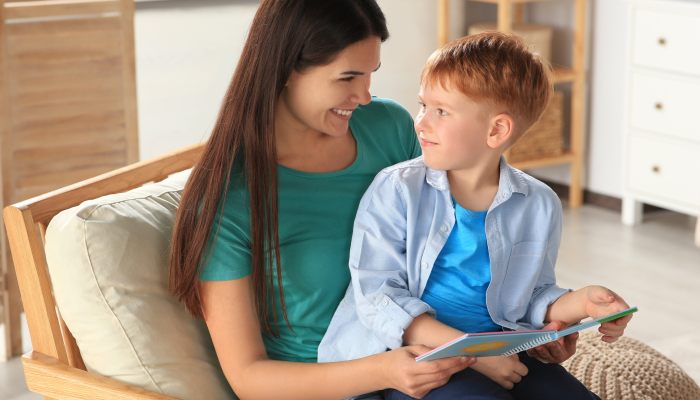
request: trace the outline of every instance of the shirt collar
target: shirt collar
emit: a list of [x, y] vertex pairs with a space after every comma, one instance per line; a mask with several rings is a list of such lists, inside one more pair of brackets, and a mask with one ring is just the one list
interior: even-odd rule
[[[510, 198], [513, 193], [520, 193], [527, 197], [529, 191], [529, 187], [522, 176], [522, 172], [508, 165], [505, 159], [505, 157], [501, 156], [499, 164], [500, 173], [498, 190], [492, 206], [490, 208], [497, 206]], [[445, 171], [433, 170], [427, 166], [426, 180], [428, 184], [441, 191], [449, 191], [449, 182]]]

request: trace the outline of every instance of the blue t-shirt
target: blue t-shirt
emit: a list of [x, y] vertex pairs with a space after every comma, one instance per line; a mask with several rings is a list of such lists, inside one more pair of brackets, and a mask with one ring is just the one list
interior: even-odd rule
[[487, 332], [500, 330], [500, 326], [491, 319], [486, 304], [486, 292], [491, 280], [491, 270], [485, 230], [485, 220], [487, 211], [479, 212], [469, 211], [453, 201], [455, 208], [455, 225], [435, 262], [421, 299], [437, 311], [437, 320], [449, 326], [467, 333]]

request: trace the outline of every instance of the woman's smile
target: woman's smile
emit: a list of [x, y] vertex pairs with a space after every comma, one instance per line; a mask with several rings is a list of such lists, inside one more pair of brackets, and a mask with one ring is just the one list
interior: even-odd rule
[[348, 121], [351, 117], [354, 110], [354, 109], [347, 110], [334, 108], [332, 109], [331, 110], [332, 114], [341, 119], [341, 120]]

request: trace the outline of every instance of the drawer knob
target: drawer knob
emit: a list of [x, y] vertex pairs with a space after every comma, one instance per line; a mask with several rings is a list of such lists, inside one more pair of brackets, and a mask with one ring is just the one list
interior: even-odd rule
[[656, 102], [655, 107], [658, 110], [662, 110], [663, 108], [663, 107], [662, 103], [657, 103]]
[[653, 166], [652, 169], [654, 173], [659, 173], [660, 171], [660, 170], [659, 166]]
[[659, 45], [665, 45], [666, 43], [666, 42], [665, 38], [659, 38], [658, 41]]

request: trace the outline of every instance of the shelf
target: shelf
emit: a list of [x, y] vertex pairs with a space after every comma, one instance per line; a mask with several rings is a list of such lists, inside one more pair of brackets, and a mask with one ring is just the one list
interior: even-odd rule
[[570, 68], [558, 65], [553, 65], [554, 79], [554, 84], [572, 82], [576, 79], [576, 72]]
[[520, 170], [524, 170], [555, 165], [568, 164], [572, 163], [575, 159], [575, 155], [571, 152], [565, 152], [562, 154], [557, 156], [537, 159], [517, 162], [513, 163], [508, 163], [513, 167]]

